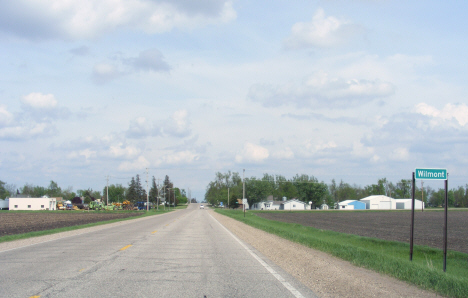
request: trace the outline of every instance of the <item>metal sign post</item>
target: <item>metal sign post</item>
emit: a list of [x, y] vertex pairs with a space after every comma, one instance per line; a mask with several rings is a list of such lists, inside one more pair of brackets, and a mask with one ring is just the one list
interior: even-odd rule
[[446, 272], [446, 268], [447, 250], [447, 233], [448, 205], [448, 180], [445, 180], [445, 201], [444, 220], [444, 250], [443, 255], [444, 253], [443, 266], [443, 271]]
[[413, 172], [412, 175], [412, 201], [411, 220], [410, 239], [410, 261], [412, 261], [413, 255], [413, 247], [414, 227], [414, 222], [415, 202], [415, 172]]
[[[444, 222], [444, 237], [443, 252], [444, 256], [443, 265], [443, 271], [446, 272], [447, 245], [447, 234], [448, 204], [448, 174], [446, 169], [421, 168], [417, 168], [413, 173], [412, 177], [412, 211], [411, 220], [410, 243], [410, 261], [412, 261], [413, 253], [414, 220], [415, 200], [415, 179], [444, 180], [445, 188], [445, 199]], [[423, 199], [422, 202], [423, 205]]]

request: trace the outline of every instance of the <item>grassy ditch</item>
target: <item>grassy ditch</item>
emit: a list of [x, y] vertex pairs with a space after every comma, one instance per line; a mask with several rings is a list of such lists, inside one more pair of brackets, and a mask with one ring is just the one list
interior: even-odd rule
[[[125, 218], [119, 218], [110, 220], [102, 221], [80, 225], [58, 228], [49, 230], [37, 231], [19, 234], [13, 235], [9, 235], [0, 237], [0, 243], [5, 242], [42, 236], [63, 232], [86, 228], [106, 224], [138, 218], [155, 215], [162, 214], [170, 211], [161, 209], [159, 210], [150, 210], [149, 212], [143, 211], [117, 211], [120, 213], [128, 213], [132, 212], [139, 213], [137, 215]], [[6, 211], [12, 213], [44, 213], [49, 212], [72, 213], [81, 212], [79, 211]], [[83, 212], [90, 212], [103, 213], [116, 212], [114, 211], [80, 211]]]
[[409, 262], [409, 244], [405, 243], [358, 236], [313, 228], [300, 225], [269, 220], [257, 216], [252, 212], [247, 212], [244, 218], [243, 211], [224, 210], [216, 209], [219, 213], [233, 218], [254, 227], [297, 243], [319, 250], [348, 261], [355, 265], [376, 271], [416, 285], [424, 289], [432, 290], [443, 295], [453, 297], [468, 297], [468, 254], [451, 251], [447, 253], [447, 272], [443, 273], [443, 252], [439, 249], [422, 246], [414, 246], [413, 261]]

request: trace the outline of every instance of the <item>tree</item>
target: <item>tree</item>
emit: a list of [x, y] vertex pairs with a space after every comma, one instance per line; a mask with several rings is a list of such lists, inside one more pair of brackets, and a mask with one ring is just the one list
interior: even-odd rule
[[136, 191], [138, 199], [138, 201], [146, 201], [147, 199], [146, 190], [142, 187], [139, 175], [137, 173], [135, 181], [136, 187]]
[[149, 191], [149, 199], [150, 201], [155, 203], [155, 204], [159, 203], [157, 202], [158, 192], [159, 194], [158, 188], [156, 184], [156, 180], [154, 176], [153, 175], [152, 180], [151, 187]]
[[137, 202], [139, 198], [138, 190], [136, 182], [134, 177], [132, 177], [128, 187], [127, 190], [126, 196], [126, 200], [127, 200], [133, 203]]
[[409, 198], [411, 197], [412, 181], [408, 179], [401, 179], [401, 181], [396, 184], [396, 188], [394, 192], [395, 193], [394, 197], [397, 198]]
[[62, 191], [60, 187], [59, 187], [57, 183], [52, 180], [51, 180], [49, 185], [47, 189], [47, 193], [49, 197], [60, 197], [62, 193]]
[[293, 182], [297, 189], [299, 194], [298, 199], [302, 201], [307, 203], [311, 201], [313, 206], [320, 206], [326, 199], [327, 195], [329, 195], [328, 191], [328, 187], [324, 182], [319, 182], [315, 177], [302, 174], [301, 176], [297, 175], [293, 178]]
[[[103, 199], [105, 203], [110, 202], [108, 203], [117, 202], [122, 202], [125, 198], [125, 187], [122, 186], [122, 184], [112, 184], [107, 187], [106, 185], [103, 189]], [[107, 192], [109, 194], [109, 198], [107, 201]]]
[[266, 200], [267, 197], [273, 193], [273, 189], [270, 183], [265, 178], [261, 180], [256, 179], [255, 177], [251, 177], [250, 179], [246, 179], [245, 185], [246, 193], [246, 198], [248, 199], [249, 205], [252, 205], [257, 202], [261, 201]]
[[79, 190], [77, 191], [80, 197], [84, 197], [84, 204], [88, 204], [96, 199], [97, 198], [93, 197], [93, 190], [90, 188], [86, 189], [88, 190]]
[[7, 190], [5, 186], [6, 186], [6, 183], [0, 180], [0, 199], [4, 199], [10, 196], [10, 194], [8, 190]]
[[170, 180], [168, 175], [166, 175], [164, 180], [163, 185], [165, 197], [166, 204], [169, 204], [172, 200], [171, 194], [169, 190], [173, 188], [173, 184]]

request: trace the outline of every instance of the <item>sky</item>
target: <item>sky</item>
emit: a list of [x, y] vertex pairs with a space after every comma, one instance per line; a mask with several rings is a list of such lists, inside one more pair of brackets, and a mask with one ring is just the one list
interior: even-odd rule
[[[297, 174], [309, 174], [328, 184], [333, 179], [363, 186], [375, 183], [381, 177], [393, 182], [410, 178], [415, 168], [445, 168], [449, 173], [449, 187], [464, 186], [468, 181], [468, 91], [466, 85], [468, 78], [467, 1], [405, 1], [367, 0], [343, 1], [145, 0], [28, 0], [4, 0], [0, 13], [0, 180], [20, 187], [27, 183], [46, 187], [52, 179], [62, 188], [102, 190], [107, 183], [125, 185], [137, 174], [146, 182], [146, 174], [162, 180], [167, 174], [175, 186], [188, 190], [199, 202], [203, 199], [206, 188], [217, 172], [237, 172], [248, 177], [262, 177], [264, 173], [290, 178]], [[443, 183], [438, 181], [433, 188], [443, 188]]]

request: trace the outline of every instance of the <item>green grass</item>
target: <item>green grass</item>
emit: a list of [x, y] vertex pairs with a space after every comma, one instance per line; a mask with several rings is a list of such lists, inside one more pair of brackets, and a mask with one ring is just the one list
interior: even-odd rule
[[447, 252], [447, 272], [443, 272], [443, 254], [441, 250], [424, 246], [414, 246], [413, 255], [413, 262], [409, 261], [409, 244], [400, 242], [383, 240], [317, 229], [300, 225], [269, 220], [256, 216], [254, 212], [246, 212], [245, 219], [242, 211], [215, 209], [219, 213], [233, 218], [254, 227], [315, 249], [319, 250], [348, 261], [355, 265], [369, 269], [392, 276], [425, 289], [432, 290], [443, 295], [453, 297], [468, 297], [468, 254], [451, 251]]
[[[142, 214], [134, 217], [123, 218], [97, 222], [81, 225], [59, 228], [50, 230], [31, 232], [20, 234], [4, 236], [0, 237], [0, 243], [5, 242], [35, 237], [53, 234], [63, 232], [96, 226], [106, 224], [122, 221], [143, 217], [161, 214], [164, 213], [169, 212], [169, 210], [160, 209], [159, 211], [153, 209], [148, 212], [144, 211], [90, 211], [89, 212], [102, 213], [109, 213], [113, 212], [124, 213], [137, 212]], [[88, 212], [89, 211], [70, 211], [61, 210], [59, 211], [6, 211], [9, 213], [67, 213]]]

